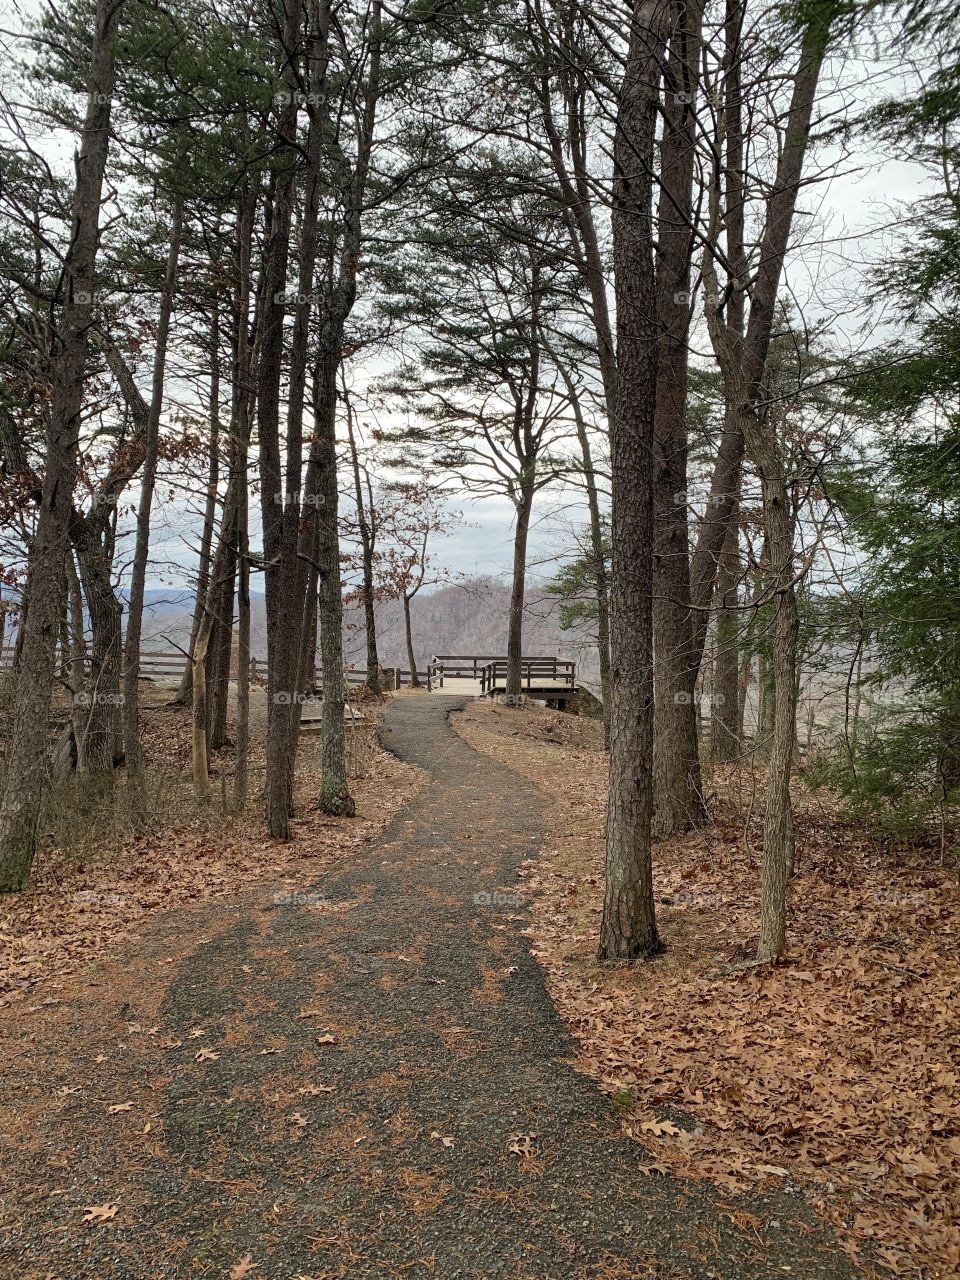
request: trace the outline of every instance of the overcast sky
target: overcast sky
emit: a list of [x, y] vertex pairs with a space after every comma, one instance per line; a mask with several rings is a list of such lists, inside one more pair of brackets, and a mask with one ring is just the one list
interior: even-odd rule
[[[866, 317], [861, 308], [864, 272], [896, 234], [896, 206], [917, 196], [923, 176], [918, 166], [886, 160], [863, 149], [859, 141], [852, 159], [835, 149], [817, 154], [813, 162], [831, 177], [804, 189], [796, 237], [807, 242], [802, 254], [795, 250], [787, 265], [786, 286], [810, 317], [828, 317], [839, 342], [853, 348], [875, 341], [878, 333], [862, 331]], [[465, 494], [455, 494], [450, 505], [464, 509], [465, 522], [435, 547], [445, 563], [456, 573], [506, 575], [511, 568], [513, 511], [508, 499], [488, 498], [473, 504]], [[550, 562], [568, 553], [575, 542], [574, 528], [587, 517], [575, 494], [542, 492], [530, 537], [530, 565], [534, 576], [548, 576], [554, 567]], [[898, 67], [853, 59], [831, 65], [827, 82], [836, 84], [836, 91], [821, 102], [821, 112], [831, 112], [844, 103], [855, 112], [881, 97], [900, 95], [911, 74]], [[185, 582], [189, 576], [197, 525], [178, 502], [162, 502], [158, 504], [155, 540], [152, 547], [156, 567], [151, 587]], [[69, 164], [71, 145], [51, 143], [50, 159], [61, 168]], [[708, 352], [704, 334], [694, 333], [693, 351]], [[363, 381], [363, 370], [352, 375]], [[0, 6], [9, 13], [9, 0]]]

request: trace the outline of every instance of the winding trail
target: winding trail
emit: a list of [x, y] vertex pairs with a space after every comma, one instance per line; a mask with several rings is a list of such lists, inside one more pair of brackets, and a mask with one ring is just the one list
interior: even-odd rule
[[[513, 901], [516, 868], [538, 849], [543, 799], [531, 785], [465, 744], [447, 722], [459, 699], [433, 696], [396, 698], [385, 715], [384, 742], [396, 754], [428, 771], [431, 777], [373, 847], [314, 886], [322, 902], [245, 907], [180, 964], [162, 1005], [160, 1037], [202, 1026], [204, 1036], [167, 1050], [152, 1079], [135, 1060], [121, 1066], [117, 1090], [154, 1089], [161, 1100], [163, 1159], [138, 1158], [102, 1129], [85, 1135], [71, 1161], [101, 1193], [137, 1207], [114, 1225], [93, 1230], [47, 1204], [21, 1218], [0, 1247], [0, 1277], [55, 1275], [60, 1280], [166, 1280], [225, 1276], [246, 1257], [251, 1280], [390, 1277], [537, 1280], [626, 1277], [831, 1280], [854, 1275], [825, 1229], [797, 1198], [781, 1194], [734, 1201], [708, 1186], [642, 1171], [650, 1156], [621, 1135], [607, 1099], [567, 1063], [573, 1052], [524, 937], [522, 911]], [[198, 1042], [220, 1057], [194, 1061]]]

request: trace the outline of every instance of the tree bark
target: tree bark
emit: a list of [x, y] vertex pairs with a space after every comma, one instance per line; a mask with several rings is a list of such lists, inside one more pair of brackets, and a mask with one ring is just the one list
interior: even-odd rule
[[412, 634], [411, 606], [412, 596], [404, 591], [403, 596], [403, 608], [406, 646], [411, 679], [411, 688], [420, 688], [421, 684], [417, 674], [417, 666]]
[[42, 493], [30, 559], [30, 607], [23, 625], [23, 640], [5, 782], [0, 807], [0, 892], [20, 890], [26, 883], [33, 860], [46, 771], [49, 704], [54, 680], [56, 635], [64, 555], [78, 459], [80, 420], [89, 330], [93, 307], [102, 187], [107, 158], [115, 72], [114, 45], [121, 7], [119, 0], [98, 0], [93, 33], [86, 114], [76, 165], [76, 180], [72, 204], [72, 231], [63, 266], [64, 307], [51, 352], [52, 395]]
[[[227, 717], [233, 637], [234, 608], [238, 559], [237, 548], [239, 536], [238, 522], [230, 532], [226, 560], [207, 659], [207, 694], [210, 750], [218, 750], [227, 745]], [[238, 491], [237, 520], [242, 499]], [[245, 489], [244, 484], [239, 484], [238, 489]]]
[[74, 717], [79, 777], [82, 795], [88, 801], [109, 795], [113, 789], [116, 708], [119, 704], [122, 663], [122, 608], [113, 587], [113, 558], [111, 541], [104, 536], [104, 524], [96, 509], [87, 518], [76, 516], [71, 522], [71, 535], [76, 552], [91, 628], [90, 676], [77, 693], [78, 714]]
[[738, 588], [740, 572], [738, 507], [731, 518], [719, 566], [716, 594], [716, 651], [713, 686], [710, 708], [711, 722], [711, 759], [716, 762], [726, 762], [736, 759], [739, 753], [739, 638], [741, 614], [738, 608]]
[[[191, 659], [203, 616], [208, 586], [216, 517], [220, 466], [220, 424], [219, 307], [214, 305], [211, 315], [210, 344], [211, 356], [209, 399], [210, 442], [205, 504], [199, 556], [197, 584], [188, 653]], [[185, 706], [190, 704], [192, 694], [192, 677], [193, 665], [190, 659], [185, 665], [179, 688], [174, 703]]]
[[314, 389], [316, 436], [311, 455], [312, 483], [307, 487], [316, 495], [314, 528], [320, 591], [319, 622], [323, 694], [321, 725], [323, 774], [320, 807], [323, 812], [338, 816], [355, 816], [355, 803], [350, 793], [347, 773], [344, 725], [344, 704], [345, 684], [342, 639], [343, 611], [340, 567], [335, 423], [336, 377], [343, 326], [337, 325], [334, 335], [328, 332], [319, 357]]
[[145, 805], [143, 752], [139, 732], [139, 681], [140, 649], [147, 568], [148, 564], [151, 514], [156, 480], [167, 349], [176, 286], [183, 218], [183, 201], [179, 198], [175, 205], [158, 323], [151, 395], [137, 519], [136, 538], [127, 613], [124, 654], [123, 697], [122, 705], [124, 750], [130, 803], [134, 811], [142, 811]]
[[687, 386], [691, 264], [693, 249], [693, 188], [696, 145], [696, 95], [699, 77], [703, 0], [679, 0], [674, 9], [664, 81], [664, 127], [660, 150], [660, 182], [656, 266], [658, 334], [658, 362], [654, 440], [654, 520], [653, 599], [655, 712], [654, 753], [654, 834], [661, 838], [702, 825], [708, 819], [702, 793], [695, 694], [699, 663], [694, 660], [690, 586], [689, 535], [687, 516]]
[[665, 45], [662, 4], [641, 0], [633, 9], [629, 47], [616, 119], [612, 216], [617, 325], [617, 393], [611, 436], [612, 506], [611, 653], [613, 690], [603, 912], [598, 953], [600, 960], [626, 960], [650, 956], [662, 949], [656, 926], [651, 859], [653, 710], [652, 619], [653, 495], [649, 461], [653, 451], [657, 361], [656, 287], [653, 256], [652, 185], [661, 62]]
[[368, 520], [365, 505], [358, 452], [351, 413], [348, 408], [347, 419], [348, 438], [354, 482], [355, 499], [362, 558], [362, 587], [365, 627], [367, 675], [364, 683], [372, 694], [378, 696], [382, 693], [376, 631], [374, 575], [373, 560], [375, 545], [374, 513], [372, 509]]
[[520, 477], [515, 503], [516, 519], [514, 536], [512, 584], [508, 624], [507, 655], [507, 668], [505, 691], [507, 699], [519, 699], [522, 693], [522, 644], [528, 535], [532, 511], [535, 487], [535, 473], [532, 467]]

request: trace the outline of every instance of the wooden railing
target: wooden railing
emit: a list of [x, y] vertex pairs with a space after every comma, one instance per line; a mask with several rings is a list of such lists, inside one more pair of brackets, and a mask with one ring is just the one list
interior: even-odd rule
[[[179, 651], [162, 651], [145, 649], [140, 654], [140, 674], [142, 678], [177, 680], [181, 678], [188, 661], [187, 655]], [[254, 656], [251, 660], [251, 675], [266, 682], [268, 671], [267, 659]], [[345, 674], [347, 684], [353, 687], [366, 683], [366, 669], [348, 669]], [[12, 667], [16, 650], [11, 644], [0, 649], [0, 669]], [[397, 687], [410, 686], [411, 677], [409, 669], [390, 668], [396, 672], [398, 679]], [[428, 686], [429, 669], [416, 672], [423, 685]], [[236, 679], [235, 652], [231, 668], [231, 678]]]
[[[520, 659], [520, 671], [521, 685], [525, 684], [528, 691], [534, 688], [533, 681], [552, 681], [552, 687], [575, 688], [575, 662], [552, 657], [534, 657]], [[509, 667], [509, 660], [497, 658], [482, 667], [480, 675], [481, 695], [492, 693], [500, 684], [505, 682]]]
[[[495, 687], [500, 676], [506, 676], [509, 661], [504, 655], [478, 655], [436, 655], [431, 658], [428, 668], [431, 685], [443, 689], [445, 679], [470, 679], [480, 681], [481, 693], [487, 693]], [[521, 678], [530, 689], [534, 680], [552, 680], [557, 686], [575, 687], [575, 663], [552, 656], [532, 656], [521, 658]]]
[[435, 655], [430, 660], [428, 667], [431, 683], [443, 687], [445, 676], [449, 678], [467, 678], [476, 680], [480, 679], [480, 672], [484, 665], [497, 659], [500, 655]]

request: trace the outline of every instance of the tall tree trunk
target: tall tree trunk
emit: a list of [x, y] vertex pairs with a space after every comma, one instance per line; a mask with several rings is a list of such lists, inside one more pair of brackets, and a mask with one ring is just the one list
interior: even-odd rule
[[323, 776], [319, 808], [325, 813], [352, 817], [355, 813], [355, 802], [350, 794], [347, 774], [344, 723], [344, 667], [342, 641], [343, 610], [340, 568], [335, 420], [336, 377], [343, 327], [339, 324], [322, 342], [314, 388], [316, 435], [311, 457], [312, 482], [308, 487], [316, 494], [315, 543], [320, 582], [320, 644], [323, 679], [322, 730]]
[[693, 188], [696, 145], [696, 107], [704, 0], [676, 0], [664, 84], [664, 127], [660, 150], [660, 185], [656, 264], [658, 332], [658, 364], [654, 442], [654, 499], [653, 622], [655, 641], [654, 834], [661, 838], [702, 825], [708, 819], [702, 793], [695, 695], [699, 663], [694, 661], [687, 510], [687, 386], [691, 264], [694, 240]]
[[413, 597], [405, 591], [402, 598], [404, 618], [405, 638], [410, 675], [410, 682], [411, 688], [420, 688], [421, 684], [418, 677], [417, 670], [416, 656], [413, 642], [411, 612], [411, 602]]
[[799, 627], [794, 580], [794, 534], [783, 467], [772, 450], [762, 450], [751, 426], [744, 431], [761, 472], [765, 522], [772, 564], [776, 565], [771, 667], [775, 700], [764, 822], [761, 925], [757, 956], [760, 961], [774, 960], [786, 947], [786, 884], [793, 871], [795, 842], [790, 784], [796, 734], [797, 689], [796, 680], [796, 652]]
[[122, 663], [122, 608], [113, 587], [111, 549], [95, 510], [90, 516], [72, 520], [72, 535], [88, 610], [91, 634], [89, 679], [78, 695], [80, 713], [75, 719], [78, 770], [83, 796], [91, 801], [111, 793], [113, 789], [116, 708], [119, 704]]
[[141, 487], [125, 637], [123, 691], [123, 726], [124, 750], [131, 807], [141, 812], [145, 804], [144, 787], [144, 763], [139, 731], [139, 681], [140, 649], [146, 578], [148, 564], [151, 515], [156, 479], [167, 350], [177, 277], [183, 217], [183, 200], [178, 198], [175, 206], [158, 322], [151, 397], [141, 478]]
[[738, 608], [738, 585], [740, 576], [739, 525], [735, 510], [729, 525], [719, 568], [716, 595], [716, 653], [710, 710], [711, 716], [711, 757], [716, 763], [734, 760], [739, 753], [738, 713], [739, 699], [739, 638], [741, 614]]
[[352, 413], [348, 406], [347, 417], [348, 438], [354, 482], [354, 490], [362, 559], [362, 584], [365, 627], [367, 673], [365, 683], [372, 694], [378, 696], [382, 693], [376, 631], [374, 574], [373, 562], [375, 533], [373, 525], [375, 514], [372, 509], [368, 518], [364, 499], [358, 451], [354, 431]]
[[[725, 0], [724, 49], [722, 85], [723, 100], [724, 166], [721, 180], [725, 198], [724, 224], [729, 295], [722, 320], [712, 311], [711, 338], [724, 375], [724, 427], [712, 474], [709, 498], [691, 559], [690, 584], [693, 629], [690, 663], [700, 669], [719, 561], [740, 490], [743, 456], [743, 438], [738, 417], [740, 371], [745, 324], [745, 291], [750, 272], [745, 249], [745, 152], [742, 95], [742, 30], [746, 0]], [[708, 247], [704, 275], [715, 297], [718, 288]], [[762, 254], [775, 252], [779, 242], [768, 222]], [[778, 183], [788, 177], [781, 168]], [[710, 210], [716, 222], [717, 209]]]
[[784, 461], [773, 417], [765, 412], [763, 376], [772, 330], [777, 292], [797, 199], [821, 69], [833, 21], [840, 6], [831, 2], [811, 12], [804, 30], [787, 123], [784, 130], [776, 185], [769, 199], [765, 240], [772, 253], [759, 261], [744, 346], [746, 358], [741, 374], [747, 392], [739, 401], [738, 419], [745, 446], [760, 476], [766, 536], [775, 596], [772, 667], [776, 694], [776, 707], [764, 820], [764, 843], [759, 961], [775, 959], [786, 947], [786, 885], [794, 863], [794, 835], [789, 785], [796, 734], [796, 647], [799, 628], [794, 585], [794, 530]]
[[516, 515], [514, 542], [512, 584], [508, 624], [507, 655], [507, 668], [505, 690], [507, 699], [519, 699], [522, 692], [522, 645], [528, 537], [535, 489], [535, 473], [531, 464], [530, 469], [523, 472], [518, 483], [515, 505]]
[[254, 382], [256, 315], [254, 321], [254, 335], [250, 330], [249, 316], [252, 291], [252, 240], [257, 201], [257, 188], [251, 184], [244, 192], [239, 212], [236, 255], [238, 274], [236, 310], [236, 334], [234, 371], [236, 428], [231, 456], [237, 487], [238, 621], [237, 663], [237, 698], [235, 755], [234, 800], [238, 812], [242, 812], [247, 804], [251, 667], [251, 628], [248, 477], [249, 445], [254, 398]]
[[662, 5], [655, 0], [640, 0], [633, 9], [629, 47], [616, 120], [612, 214], [617, 325], [617, 393], [611, 436], [612, 508], [611, 651], [613, 689], [603, 911], [598, 958], [626, 960], [653, 955], [661, 949], [655, 918], [651, 860], [653, 710], [652, 619], [653, 498], [650, 463], [653, 448], [657, 363], [656, 287], [653, 256], [652, 183], [661, 63], [666, 39]]
[[122, 4], [116, 0], [98, 0], [92, 43], [85, 122], [76, 163], [76, 181], [72, 205], [72, 231], [63, 266], [64, 307], [51, 352], [52, 394], [42, 493], [30, 559], [30, 607], [23, 625], [23, 641], [3, 795], [0, 801], [0, 893], [23, 888], [32, 865], [47, 765], [48, 714], [54, 676], [56, 635], [63, 564], [78, 458], [80, 419], [89, 330], [92, 318], [102, 185], [107, 159], [115, 69], [114, 45]]
[[[299, 237], [298, 288], [291, 341], [286, 430], [286, 466], [282, 465], [278, 430], [279, 408], [279, 369], [273, 371], [273, 359], [279, 360], [283, 344], [282, 310], [267, 312], [261, 375], [270, 370], [267, 396], [261, 392], [259, 409], [270, 691], [268, 707], [266, 815], [269, 834], [285, 839], [289, 836], [299, 720], [298, 704], [307, 568], [298, 558], [303, 536], [300, 495], [303, 449], [303, 416], [309, 348], [311, 304], [314, 295], [320, 191], [328, 176], [323, 169], [324, 108], [315, 104], [324, 102], [328, 48], [329, 7], [325, 4], [312, 8], [306, 52], [306, 72], [311, 98], [303, 211]], [[282, 295], [287, 267], [294, 175], [282, 182], [277, 199], [276, 236], [272, 230], [268, 302]], [[291, 0], [286, 0], [284, 46], [291, 54], [298, 42], [300, 8]], [[296, 138], [296, 77], [289, 77], [293, 106], [291, 118], [283, 121], [283, 138]], [[270, 502], [280, 492], [279, 508]]]
[[[209, 455], [204, 514], [199, 555], [197, 584], [188, 653], [192, 657], [204, 610], [209, 580], [219, 484], [220, 438], [220, 414], [219, 307], [214, 305], [211, 315], [210, 343], [211, 359], [209, 397]], [[187, 660], [174, 703], [185, 706], [189, 704], [192, 696], [192, 661]]]
[[233, 637], [233, 620], [238, 557], [237, 550], [239, 531], [236, 523], [229, 533], [229, 543], [207, 663], [207, 689], [210, 750], [218, 750], [227, 745], [227, 717]]
[[609, 590], [606, 551], [597, 477], [588, 431], [578, 390], [564, 362], [557, 360], [555, 353], [551, 352], [560, 370], [573, 412], [587, 498], [590, 539], [590, 558], [592, 566], [597, 614], [597, 641], [604, 733], [604, 748], [609, 751], [611, 699]]
[[[240, 507], [238, 515], [238, 628], [237, 651], [237, 704], [236, 713], [234, 801], [239, 813], [246, 807], [248, 777], [249, 720], [251, 661], [251, 626], [248, 502], [245, 482], [240, 484]], [[244, 474], [246, 469], [244, 457]]]

